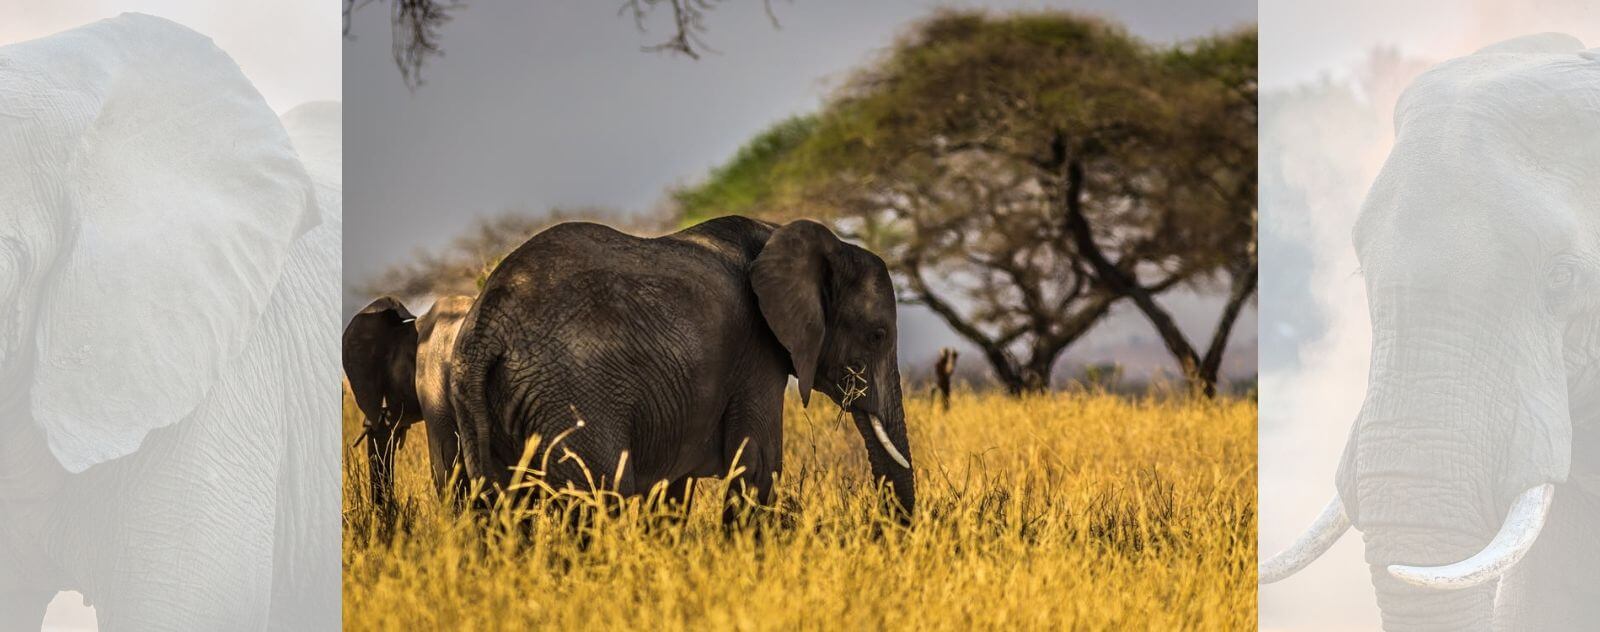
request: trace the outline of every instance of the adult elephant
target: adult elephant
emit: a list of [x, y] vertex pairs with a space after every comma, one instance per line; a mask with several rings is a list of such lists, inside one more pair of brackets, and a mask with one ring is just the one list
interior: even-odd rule
[[433, 482], [440, 496], [466, 499], [467, 481], [464, 470], [456, 479], [455, 489], [449, 489], [451, 477], [461, 464], [454, 416], [448, 397], [449, 363], [460, 325], [472, 304], [472, 297], [448, 296], [439, 298], [422, 318], [415, 318], [399, 300], [387, 296], [375, 300], [354, 316], [344, 331], [342, 360], [353, 397], [365, 418], [364, 438], [367, 448], [371, 498], [376, 508], [393, 510], [393, 458], [411, 425], [425, 421]]
[[1354, 234], [1371, 306], [1373, 345], [1369, 388], [1337, 473], [1337, 495], [1307, 535], [1261, 567], [1261, 582], [1277, 581], [1313, 561], [1351, 525], [1362, 531], [1384, 627], [1392, 630], [1591, 629], [1600, 618], [1600, 429], [1600, 159], [1600, 55], [1570, 37], [1548, 34], [1511, 40], [1432, 68], [1407, 89], [1396, 108], [1396, 142], [1361, 211]]
[[875, 254], [842, 241], [821, 224], [805, 220], [779, 226], [741, 217], [722, 217], [658, 239], [638, 238], [592, 223], [563, 223], [537, 234], [508, 256], [491, 275], [459, 332], [451, 389], [468, 472], [504, 489], [528, 439], [542, 436], [540, 451], [555, 449], [544, 480], [553, 487], [600, 488], [636, 496], [664, 482], [669, 499], [686, 502], [695, 478], [733, 474], [723, 519], [735, 523], [750, 502], [771, 505], [773, 475], [781, 469], [783, 441], [782, 401], [788, 375], [796, 376], [802, 403], [818, 390], [849, 410], [863, 438], [874, 477], [892, 487], [899, 518], [907, 521], [914, 507], [915, 487], [897, 364], [895, 295], [885, 264]]
[[37, 629], [55, 592], [76, 589], [92, 602], [103, 629], [336, 629], [339, 624], [339, 522], [336, 357], [340, 229], [340, 107], [333, 103], [307, 104], [278, 119], [232, 61], [205, 37], [157, 17], [126, 15], [43, 39], [0, 48], [0, 630]]

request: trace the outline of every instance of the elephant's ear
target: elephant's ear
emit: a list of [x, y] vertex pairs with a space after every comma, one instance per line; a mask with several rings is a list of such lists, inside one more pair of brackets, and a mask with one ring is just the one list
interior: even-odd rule
[[57, 255], [39, 302], [31, 409], [57, 459], [71, 472], [134, 452], [150, 431], [186, 419], [204, 400], [255, 330], [280, 278], [291, 244], [319, 221], [312, 186], [278, 119], [232, 60], [206, 37], [164, 19], [129, 14], [1, 51], [14, 72], [0, 75], [0, 94], [20, 86], [33, 100], [22, 112], [33, 138], [54, 144], [34, 153], [28, 174], [43, 192], [0, 201], [52, 219], [59, 231]]
[[387, 392], [388, 378], [391, 374], [391, 365], [396, 353], [408, 356], [414, 365], [417, 341], [416, 318], [396, 298], [382, 297], [372, 302], [353, 317], [343, 333], [342, 344], [342, 364], [356, 403], [368, 419], [378, 420]]
[[763, 318], [789, 354], [803, 404], [808, 405], [826, 332], [825, 285], [829, 278], [829, 254], [841, 243], [831, 231], [816, 222], [801, 220], [783, 226], [774, 231], [751, 266], [750, 279]]

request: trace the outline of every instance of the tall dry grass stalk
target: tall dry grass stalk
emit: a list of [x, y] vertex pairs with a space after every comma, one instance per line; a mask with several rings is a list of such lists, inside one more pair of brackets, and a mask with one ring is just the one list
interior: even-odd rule
[[[759, 536], [747, 530], [726, 535], [719, 524], [724, 483], [701, 481], [687, 516], [640, 501], [624, 503], [619, 518], [599, 517], [591, 523], [587, 547], [580, 547], [560, 516], [503, 505], [493, 513], [496, 528], [483, 529], [434, 499], [420, 428], [396, 458], [399, 528], [385, 532], [365, 496], [365, 455], [349, 450], [345, 465], [344, 613], [346, 629], [668, 629], [1246, 629], [1255, 625], [1255, 404], [1245, 400], [1125, 399], [1109, 395], [1060, 393], [1022, 398], [957, 391], [947, 413], [920, 397], [905, 401], [918, 474], [918, 506], [912, 529], [903, 529], [878, 515], [860, 435], [826, 404], [804, 411], [792, 397], [787, 405], [785, 470], [778, 486], [780, 514]], [[359, 434], [359, 413], [346, 401], [344, 427], [347, 438]], [[540, 447], [530, 446], [524, 465], [535, 471]]]

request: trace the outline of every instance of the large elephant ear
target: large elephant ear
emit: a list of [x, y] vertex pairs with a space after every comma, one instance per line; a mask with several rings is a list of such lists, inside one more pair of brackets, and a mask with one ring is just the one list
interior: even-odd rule
[[278, 119], [234, 62], [206, 37], [163, 19], [130, 14], [0, 50], [0, 94], [11, 93], [5, 105], [31, 147], [0, 146], [0, 154], [16, 151], [34, 184], [17, 198], [0, 200], [54, 223], [59, 248], [40, 296], [31, 410], [60, 464], [74, 472], [134, 452], [150, 431], [185, 419], [204, 401], [226, 367], [244, 347], [273, 294], [293, 242], [319, 221], [312, 186]]
[[[397, 353], [414, 365], [417, 342], [416, 318], [396, 298], [382, 297], [372, 302], [355, 315], [345, 329], [342, 339], [342, 364], [353, 395], [359, 407], [369, 420], [378, 420], [386, 403], [382, 400], [394, 394], [391, 387], [392, 364]], [[403, 406], [407, 402], [392, 402], [388, 405]]]
[[315, 189], [317, 205], [320, 212], [321, 225], [317, 230], [338, 229], [342, 223], [342, 103], [335, 101], [315, 101], [296, 106], [282, 115], [281, 121]]
[[831, 231], [816, 222], [801, 220], [783, 226], [774, 231], [750, 268], [750, 279], [763, 318], [789, 354], [803, 404], [808, 405], [826, 332], [826, 314], [824, 285], [829, 279], [829, 255], [841, 243]]

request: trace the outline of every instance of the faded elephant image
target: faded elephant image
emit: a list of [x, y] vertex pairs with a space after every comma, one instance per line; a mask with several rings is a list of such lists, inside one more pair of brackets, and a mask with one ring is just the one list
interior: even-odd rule
[[161, 18], [127, 14], [52, 36], [0, 48], [0, 630], [37, 629], [57, 591], [79, 591], [105, 629], [335, 629], [338, 624], [338, 441], [337, 280], [340, 269], [340, 106], [313, 102], [277, 116], [230, 57], [203, 35]]
[[1312, 563], [1352, 527], [1360, 532], [1385, 630], [1591, 630], [1600, 619], [1600, 537], [1600, 240], [1600, 52], [1567, 35], [1540, 34], [1502, 42], [1429, 68], [1402, 93], [1394, 112], [1394, 146], [1368, 194], [1351, 234], [1370, 306], [1372, 337], [1371, 365], [1364, 404], [1350, 431], [1328, 505], [1304, 535], [1260, 566], [1261, 583], [1280, 581]]

